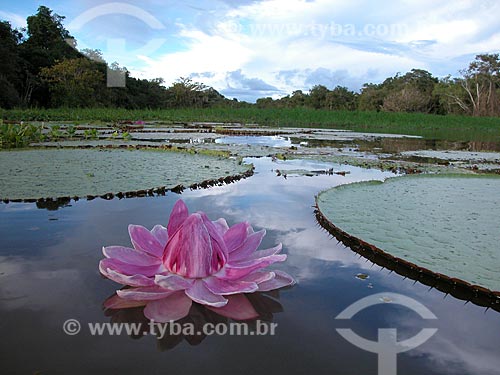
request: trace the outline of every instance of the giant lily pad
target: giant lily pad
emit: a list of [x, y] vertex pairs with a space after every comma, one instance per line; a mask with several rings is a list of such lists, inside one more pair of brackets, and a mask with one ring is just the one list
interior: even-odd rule
[[317, 201], [321, 213], [338, 228], [352, 236], [367, 242], [394, 256], [431, 270], [497, 291], [500, 290], [500, 198], [500, 178], [491, 176], [421, 175], [391, 178], [383, 182], [364, 182], [336, 187], [320, 194]]
[[236, 159], [178, 152], [135, 150], [109, 150], [71, 149], [37, 150], [8, 151], [0, 152], [0, 199], [25, 199], [45, 197], [83, 196], [132, 191], [162, 187], [171, 188], [180, 184], [185, 186], [204, 181], [241, 173], [248, 171], [248, 166], [240, 165]]

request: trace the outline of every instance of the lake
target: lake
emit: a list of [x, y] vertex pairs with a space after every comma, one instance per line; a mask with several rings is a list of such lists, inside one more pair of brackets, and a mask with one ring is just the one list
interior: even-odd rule
[[[500, 374], [500, 313], [456, 299], [372, 264], [341, 244], [317, 224], [314, 214], [315, 194], [334, 186], [351, 182], [386, 178], [395, 174], [374, 169], [301, 159], [282, 161], [265, 157], [244, 159], [255, 166], [255, 174], [250, 178], [227, 185], [155, 197], [71, 202], [65, 207], [38, 208], [35, 203], [0, 204], [0, 235], [3, 240], [0, 252], [0, 325], [3, 338], [0, 352], [2, 374], [99, 374], [103, 373], [192, 374], [305, 374], [377, 374], [378, 355], [361, 349], [343, 338], [336, 329], [352, 329], [357, 335], [376, 342], [379, 329], [396, 328], [398, 341], [412, 338], [425, 328], [437, 329], [436, 333], [420, 346], [397, 355], [398, 374]], [[268, 231], [260, 248], [267, 248], [281, 242], [288, 259], [277, 266], [298, 280], [295, 286], [267, 295], [255, 296], [264, 320], [277, 323], [275, 335], [249, 336], [214, 335], [205, 337], [170, 337], [162, 341], [151, 335], [132, 337], [124, 333], [120, 335], [91, 335], [87, 323], [142, 321], [137, 310], [119, 312], [111, 317], [104, 313], [101, 304], [121, 286], [100, 276], [98, 268], [102, 245], [129, 244], [127, 225], [133, 223], [151, 228], [156, 224], [166, 225], [170, 211], [181, 196], [191, 211], [204, 210], [212, 221], [223, 216], [230, 225], [242, 221], [249, 221], [256, 230], [264, 228]], [[358, 312], [349, 320], [335, 318], [356, 301], [380, 293], [380, 303]], [[403, 295], [425, 306], [437, 319], [424, 319], [410, 308], [393, 303], [394, 295]], [[276, 170], [330, 170], [349, 172], [343, 175], [291, 173], [279, 175]], [[66, 335], [62, 325], [69, 319], [77, 319], [83, 328], [78, 335]], [[192, 321], [207, 319], [207, 313], [193, 311]]]

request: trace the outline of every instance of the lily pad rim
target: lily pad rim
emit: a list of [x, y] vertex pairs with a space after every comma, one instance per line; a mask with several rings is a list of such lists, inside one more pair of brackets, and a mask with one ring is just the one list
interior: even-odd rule
[[[411, 279], [451, 295], [459, 299], [470, 301], [480, 306], [491, 308], [500, 312], [500, 291], [491, 290], [483, 286], [470, 283], [462, 279], [433, 271], [393, 255], [380, 248], [346, 232], [332, 222], [320, 209], [320, 196], [326, 192], [361, 184], [380, 185], [388, 181], [392, 181], [396, 179], [448, 177], [465, 178], [500, 178], [499, 175], [475, 174], [437, 173], [433, 174], [405, 175], [387, 178], [383, 180], [372, 180], [349, 183], [336, 186], [319, 192], [315, 197], [315, 216], [320, 226], [350, 249], [376, 264]], [[426, 277], [435, 280], [432, 284]], [[469, 293], [468, 299], [463, 297]]]
[[[53, 197], [38, 197], [18, 198], [0, 197], [0, 203], [4, 204], [13, 203], [32, 203], [45, 201], [52, 201], [71, 200], [76, 201], [85, 199], [89, 201], [98, 198], [105, 200], [142, 197], [162, 196], [169, 191], [180, 194], [187, 188], [192, 190], [203, 189], [235, 182], [250, 177], [254, 175], [255, 166], [250, 163], [243, 163], [243, 158], [236, 158], [241, 161], [241, 165], [247, 169], [244, 172], [212, 179], [204, 180], [200, 182], [196, 182], [186, 187], [181, 184], [176, 185], [172, 187], [163, 186], [159, 186], [124, 192], [109, 192], [98, 195], [69, 195]], [[96, 146], [55, 146], [31, 146], [20, 148], [4, 149], [0, 149], [0, 152], [16, 152], [37, 151], [54, 150], [73, 149], [95, 151], [114, 151], [119, 150], [123, 151], [154, 152], [175, 152], [191, 154], [197, 154], [217, 158], [224, 158], [228, 159], [235, 158], [223, 151], [216, 153], [218, 154], [200, 152], [192, 148], [175, 148], [160, 146], [141, 146], [131, 145], [106, 147]]]

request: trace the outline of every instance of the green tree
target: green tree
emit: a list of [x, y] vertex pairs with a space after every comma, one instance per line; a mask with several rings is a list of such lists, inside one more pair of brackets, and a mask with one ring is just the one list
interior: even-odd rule
[[276, 106], [274, 101], [273, 98], [269, 97], [264, 97], [266, 98], [260, 98], [256, 100], [256, 106], [259, 108], [263, 109], [268, 108], [272, 108]]
[[0, 107], [5, 108], [10, 108], [22, 104], [22, 93], [23, 79], [25, 68], [25, 64], [20, 55], [19, 46], [22, 39], [22, 35], [18, 30], [12, 29], [11, 24], [5, 21], [0, 21], [0, 84], [1, 89], [0, 94]]
[[96, 62], [105, 63], [106, 63], [104, 59], [102, 51], [98, 49], [93, 49], [85, 48], [80, 51], [81, 54], [90, 59]]
[[418, 69], [413, 69], [402, 76], [399, 72], [393, 77], [389, 77], [380, 84], [365, 84], [359, 97], [358, 104], [358, 108], [362, 110], [381, 110], [399, 112], [413, 112], [436, 113], [440, 104], [434, 94], [434, 88], [438, 81], [432, 74], [424, 70]]
[[467, 95], [462, 86], [461, 79], [451, 77], [450, 75], [439, 80], [434, 89], [433, 96], [437, 99], [440, 110], [438, 114], [458, 114], [462, 115], [466, 114], [470, 114], [470, 109]]
[[293, 92], [289, 100], [290, 106], [293, 107], [301, 107], [305, 105], [306, 95], [301, 91], [303, 90], [297, 90]]
[[499, 54], [479, 54], [466, 70], [462, 71], [463, 77], [461, 84], [467, 95], [468, 99], [468, 112], [475, 116], [494, 116], [500, 114], [500, 106], [498, 92], [500, 85], [500, 63]]
[[385, 95], [387, 90], [383, 86], [382, 84], [377, 84], [365, 83], [362, 88], [361, 93], [358, 99], [358, 109], [364, 111], [380, 111], [383, 105]]
[[419, 112], [428, 113], [435, 112], [436, 104], [433, 94], [434, 86], [439, 82], [432, 74], [424, 70], [418, 69], [413, 69], [403, 76], [397, 75], [392, 79], [384, 83], [387, 87], [382, 108], [383, 110], [401, 112]]
[[389, 112], [422, 112], [429, 113], [431, 108], [430, 103], [431, 97], [425, 94], [413, 86], [409, 85], [397, 91], [393, 91], [384, 98], [382, 109]]
[[76, 43], [67, 30], [63, 26], [64, 17], [54, 13], [48, 7], [40, 6], [36, 14], [27, 18], [27, 38], [21, 45], [21, 55], [27, 63], [27, 68], [28, 72], [25, 84], [26, 100], [28, 103], [46, 106], [50, 103], [50, 97], [48, 89], [38, 77], [41, 69], [49, 67], [59, 61], [81, 57], [81, 54], [75, 49]]
[[97, 105], [96, 93], [104, 87], [104, 75], [98, 69], [95, 63], [86, 58], [65, 60], [57, 63], [51, 67], [41, 68], [40, 76], [48, 85], [51, 96], [51, 104], [54, 106], [71, 107], [88, 107]]
[[191, 80], [193, 79], [181, 77], [167, 89], [169, 97], [169, 105], [177, 108], [184, 107], [207, 107], [223, 101], [224, 97], [214, 89], [202, 83]]
[[324, 85], [316, 85], [310, 90], [309, 94], [307, 102], [306, 100], [307, 105], [317, 109], [327, 108], [327, 95], [329, 91]]
[[328, 109], [333, 110], [355, 110], [356, 108], [357, 95], [353, 92], [349, 90], [346, 87], [338, 86], [332, 90], [327, 93], [326, 98], [326, 104]]
[[64, 27], [62, 23], [65, 17], [54, 13], [48, 7], [40, 6], [36, 15], [27, 17], [27, 38], [23, 45], [27, 60], [31, 62], [35, 73], [44, 67], [52, 66], [56, 61], [66, 59], [77, 58], [82, 56], [76, 49], [76, 43], [71, 35]]
[[400, 78], [403, 84], [404, 85], [413, 87], [423, 94], [429, 96], [431, 95], [435, 85], [438, 81], [438, 78], [433, 77], [431, 73], [425, 70], [419, 69], [413, 69]]

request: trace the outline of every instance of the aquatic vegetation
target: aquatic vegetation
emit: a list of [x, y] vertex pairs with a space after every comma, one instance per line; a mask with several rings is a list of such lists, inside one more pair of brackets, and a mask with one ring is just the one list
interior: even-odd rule
[[[92, 198], [101, 196], [107, 199], [115, 196], [119, 198], [163, 194], [168, 190], [181, 185], [187, 187], [197, 188], [229, 183], [248, 176], [252, 166], [239, 164], [238, 160], [221, 156], [204, 155], [199, 153], [175, 152], [162, 149], [138, 149], [124, 144], [124, 148], [72, 149], [35, 149], [0, 152], [0, 199], [7, 200], [69, 197]], [[208, 164], [211, 168], [204, 168]]]
[[44, 136], [42, 132], [43, 128], [42, 126], [25, 123], [20, 124], [0, 124], [0, 148], [19, 148], [28, 146], [32, 142], [39, 142], [43, 140]]
[[59, 125], [51, 125], [49, 129], [48, 138], [52, 140], [56, 140], [64, 136]]
[[400, 153], [400, 158], [418, 161], [422, 161], [428, 163], [432, 163], [440, 165], [445, 165], [458, 168], [471, 170], [480, 173], [493, 173], [500, 174], [500, 152], [494, 152], [471, 151], [459, 150], [418, 150], [416, 151], [404, 151]]
[[121, 134], [122, 139], [127, 140], [125, 141], [129, 141], [132, 137], [130, 133], [126, 131]]
[[124, 131], [120, 129], [116, 129], [111, 135], [110, 139], [114, 140], [121, 139], [125, 140], [126, 141], [130, 141], [132, 138], [131, 134], [127, 131]]
[[70, 139], [74, 138], [76, 134], [76, 127], [74, 125], [70, 125], [66, 127], [65, 131], [67, 135]]
[[181, 123], [201, 121], [206, 122], [256, 124], [267, 126], [342, 129], [365, 132], [403, 134], [424, 136], [429, 139], [470, 140], [500, 141], [500, 130], [497, 117], [475, 117], [452, 115], [443, 116], [417, 113], [400, 113], [365, 111], [342, 111], [318, 110], [306, 108], [275, 108], [271, 109], [249, 108], [212, 108], [200, 109], [189, 108], [181, 109], [143, 110], [109, 109], [105, 108], [51, 109], [0, 110], [0, 117], [7, 120], [28, 121], [79, 121], [83, 119], [94, 122], [109, 122], [128, 121], [132, 118], [140, 118], [147, 121], [152, 120], [168, 123]]
[[323, 175], [339, 175], [344, 176], [351, 173], [348, 171], [337, 171], [331, 168], [324, 170], [319, 170], [297, 169], [274, 169], [278, 177], [282, 176], [286, 178], [286, 176], [304, 176], [311, 177]]
[[395, 173], [409, 174], [432, 173], [474, 174], [474, 172], [464, 166], [448, 165], [441, 165], [429, 163], [420, 163], [402, 160], [390, 159], [367, 158], [359, 156], [351, 156], [330, 154], [328, 155], [318, 155], [314, 154], [306, 155], [301, 155], [297, 153], [293, 154], [290, 153], [285, 156], [289, 159], [307, 159], [343, 165], [347, 165], [356, 166], [369, 169], [378, 169], [382, 171], [389, 171]]
[[405, 151], [401, 152], [402, 155], [407, 156], [415, 156], [425, 158], [432, 158], [444, 160], [455, 161], [474, 161], [493, 162], [500, 163], [500, 153], [496, 152], [476, 152], [464, 151], [460, 150], [454, 151], [444, 150], [446, 151], [426, 150], [418, 150], [416, 151]]
[[150, 231], [143, 227], [130, 224], [129, 231], [133, 248], [114, 246], [103, 247], [103, 252], [106, 258], [100, 262], [99, 269], [103, 275], [118, 283], [133, 287], [117, 291], [118, 296], [131, 306], [146, 305], [144, 313], [149, 319], [160, 322], [180, 319], [187, 315], [193, 302], [212, 308], [224, 309], [230, 312], [232, 317], [243, 320], [254, 318], [254, 310], [248, 306], [248, 301], [240, 294], [268, 291], [291, 285], [295, 282], [289, 275], [281, 271], [270, 271], [265, 268], [276, 262], [283, 262], [287, 256], [279, 253], [282, 248], [281, 244], [269, 249], [256, 251], [265, 235], [265, 229], [255, 233], [248, 222], [237, 223], [230, 228], [223, 218], [211, 222], [204, 212], [189, 213], [184, 201], [178, 200], [171, 213], [167, 228], [157, 225]]
[[84, 131], [83, 135], [85, 139], [98, 139], [98, 130], [94, 128], [90, 128], [92, 129], [88, 129], [84, 130]]
[[341, 231], [361, 241], [372, 245], [405, 262], [428, 268], [433, 272], [464, 280], [469, 283], [496, 291], [500, 291], [500, 280], [498, 273], [500, 258], [497, 250], [500, 237], [497, 224], [500, 213], [500, 178], [491, 176], [443, 175], [420, 175], [391, 178], [383, 182], [364, 182], [337, 187], [320, 194], [317, 199], [318, 207], [322, 214]]

